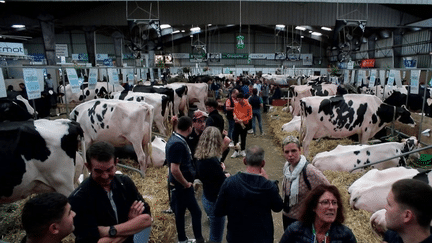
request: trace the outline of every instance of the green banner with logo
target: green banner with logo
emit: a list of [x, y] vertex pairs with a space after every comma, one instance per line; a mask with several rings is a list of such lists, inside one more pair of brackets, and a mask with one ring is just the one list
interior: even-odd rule
[[222, 53], [222, 59], [248, 59], [248, 55], [247, 53], [243, 53], [239, 54], [237, 53]]

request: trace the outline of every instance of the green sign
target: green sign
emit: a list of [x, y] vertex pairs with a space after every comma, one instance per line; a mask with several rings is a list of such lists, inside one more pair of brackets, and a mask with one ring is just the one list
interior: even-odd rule
[[189, 53], [189, 59], [206, 59], [206, 53]]
[[222, 53], [222, 59], [248, 59], [248, 54], [246, 53], [242, 53], [238, 54], [236, 53]]
[[244, 36], [240, 35], [236, 37], [237, 41], [237, 49], [243, 49], [245, 47], [244, 40]]

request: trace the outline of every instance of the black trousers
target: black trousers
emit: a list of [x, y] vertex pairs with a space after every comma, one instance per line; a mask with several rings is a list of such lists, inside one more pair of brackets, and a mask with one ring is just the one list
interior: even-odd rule
[[248, 125], [245, 125], [245, 128], [241, 128], [243, 127], [238, 123], [235, 123], [233, 135], [234, 144], [235, 146], [238, 142], [239, 140], [239, 136], [240, 134], [241, 142], [241, 148], [242, 152], [244, 149], [245, 151], [246, 143], [247, 132], [250, 128], [251, 121], [249, 121]]

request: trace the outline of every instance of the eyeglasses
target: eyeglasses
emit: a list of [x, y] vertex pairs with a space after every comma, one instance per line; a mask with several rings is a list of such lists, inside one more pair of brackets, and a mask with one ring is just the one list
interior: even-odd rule
[[330, 206], [330, 203], [332, 206], [336, 206], [334, 207], [338, 206], [337, 202], [336, 200], [332, 201], [328, 200], [325, 200], [317, 202], [319, 203], [323, 206], [326, 207]]

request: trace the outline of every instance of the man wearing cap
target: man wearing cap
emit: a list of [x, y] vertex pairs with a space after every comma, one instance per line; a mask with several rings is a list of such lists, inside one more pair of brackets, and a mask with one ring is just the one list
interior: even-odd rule
[[205, 112], [200, 110], [196, 110], [194, 113], [192, 125], [193, 129], [191, 133], [187, 138], [186, 140], [192, 153], [192, 157], [195, 153], [195, 150], [197, 146], [200, 137], [203, 131], [205, 130], [206, 126], [206, 119], [207, 119], [209, 115]]

